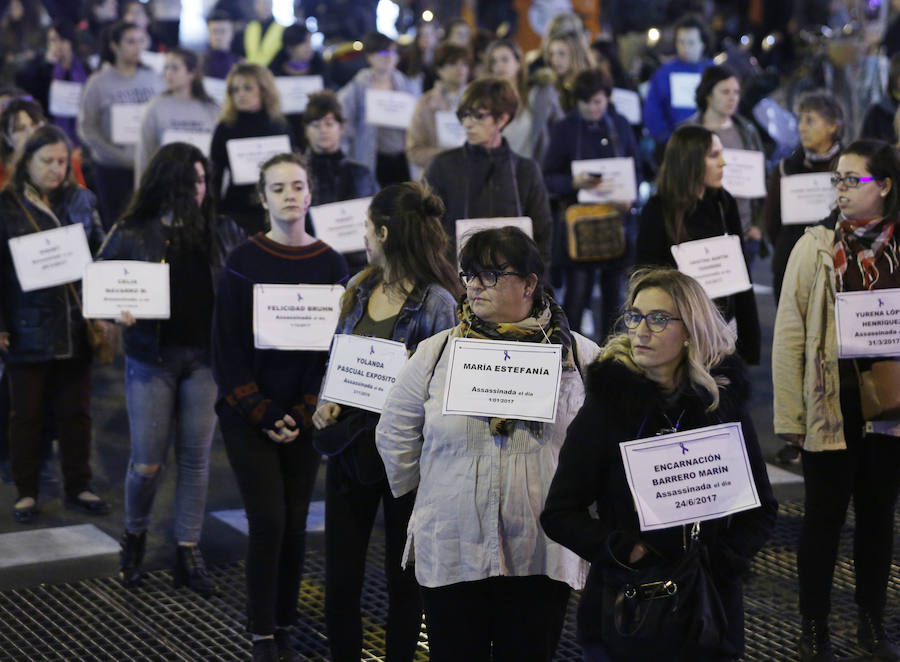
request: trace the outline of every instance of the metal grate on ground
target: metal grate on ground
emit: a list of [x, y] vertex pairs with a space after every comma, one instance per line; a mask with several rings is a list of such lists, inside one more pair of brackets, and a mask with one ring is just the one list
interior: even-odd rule
[[[249, 643], [244, 632], [244, 563], [212, 568], [218, 589], [217, 596], [207, 600], [185, 589], [172, 589], [170, 571], [151, 572], [140, 589], [124, 589], [111, 577], [0, 592], [0, 660], [13, 662], [38, 661], [92, 662], [137, 660], [156, 661], [243, 661], [249, 658]], [[777, 528], [771, 541], [756, 558], [744, 593], [747, 640], [745, 660], [773, 662], [797, 660], [796, 643], [799, 634], [795, 570], [795, 548], [802, 516], [802, 504], [786, 503], [781, 506]], [[307, 556], [300, 601], [300, 621], [295, 633], [297, 650], [306, 660], [321, 661], [329, 659], [324, 624], [324, 558], [313, 550]], [[366, 584], [362, 598], [365, 662], [381, 661], [384, 655], [386, 610], [386, 585], [383, 569], [384, 545], [373, 544], [369, 553]], [[845, 531], [834, 582], [831, 624], [837, 654], [843, 658], [862, 655], [855, 645], [855, 612], [850, 538]], [[575, 637], [575, 595], [572, 602], [555, 660], [574, 661], [582, 659]], [[896, 609], [900, 601], [900, 568], [895, 562], [889, 586], [889, 610]], [[887, 628], [894, 637], [900, 636], [900, 620], [892, 612]], [[428, 660], [427, 639], [423, 630], [417, 660]]]

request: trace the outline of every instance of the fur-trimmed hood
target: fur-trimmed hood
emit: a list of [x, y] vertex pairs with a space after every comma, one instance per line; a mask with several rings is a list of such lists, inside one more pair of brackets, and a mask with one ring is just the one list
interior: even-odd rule
[[[657, 403], [663, 400], [664, 394], [659, 385], [644, 375], [634, 371], [624, 364], [614, 359], [598, 359], [589, 366], [585, 379], [586, 391], [601, 401], [608, 403], [614, 410], [627, 411], [635, 409], [636, 403]], [[744, 362], [735, 354], [731, 354], [710, 371], [714, 377], [725, 377], [729, 383], [720, 387], [720, 400], [718, 410], [727, 419], [739, 413], [750, 397], [750, 381]], [[686, 395], [700, 401], [704, 409], [710, 402], [709, 394], [693, 385]]]

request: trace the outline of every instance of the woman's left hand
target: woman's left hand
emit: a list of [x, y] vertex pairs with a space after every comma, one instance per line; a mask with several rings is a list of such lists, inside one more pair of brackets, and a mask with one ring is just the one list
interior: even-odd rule
[[753, 226], [745, 233], [744, 238], [750, 240], [762, 240], [762, 229], [756, 226]]
[[318, 407], [312, 417], [312, 422], [316, 429], [320, 430], [336, 423], [341, 411], [341, 407], [336, 403], [326, 402]]

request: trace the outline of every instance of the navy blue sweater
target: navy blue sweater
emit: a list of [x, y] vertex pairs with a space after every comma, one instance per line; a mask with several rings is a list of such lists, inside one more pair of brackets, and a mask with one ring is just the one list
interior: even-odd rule
[[274, 423], [288, 413], [299, 423], [309, 426], [327, 359], [327, 352], [263, 350], [254, 348], [252, 324], [253, 312], [253, 285], [257, 283], [286, 284], [327, 284], [342, 283], [347, 279], [348, 270], [345, 258], [321, 241], [302, 247], [291, 247], [276, 243], [260, 232], [236, 248], [229, 256], [218, 282], [213, 324], [212, 345], [213, 369], [219, 396], [216, 408], [220, 415], [229, 410], [239, 415], [250, 424], [261, 429], [273, 429]]

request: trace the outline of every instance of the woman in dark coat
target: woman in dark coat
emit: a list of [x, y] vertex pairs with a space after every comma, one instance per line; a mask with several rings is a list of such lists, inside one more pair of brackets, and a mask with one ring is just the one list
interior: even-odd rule
[[[736, 200], [721, 186], [724, 169], [721, 140], [712, 131], [698, 126], [682, 126], [670, 137], [658, 178], [658, 193], [651, 197], [641, 213], [636, 249], [636, 265], [676, 266], [670, 247], [684, 242], [726, 235], [743, 236]], [[731, 295], [714, 300], [727, 322], [734, 322], [737, 329], [737, 351], [748, 364], [759, 364], [761, 337], [757, 307], [753, 289]]]
[[[671, 269], [639, 270], [632, 278], [624, 319], [629, 332], [613, 337], [587, 372], [585, 403], [569, 427], [540, 522], [549, 537], [571, 549], [593, 564], [579, 605], [578, 634], [589, 662], [660, 659], [697, 662], [701, 660], [737, 660], [744, 648], [742, 575], [773, 530], [777, 509], [752, 421], [746, 410], [749, 393], [747, 377], [741, 361], [734, 356], [734, 340], [721, 317], [696, 281]], [[727, 422], [740, 422], [760, 507], [701, 522], [700, 537], [709, 551], [711, 575], [727, 616], [726, 632], [716, 647], [703, 649], [686, 637], [668, 657], [640, 649], [637, 640], [628, 651], [617, 651], [602, 635], [602, 570], [613, 562], [610, 553], [611, 533], [622, 543], [612, 550], [633, 565], [651, 551], [673, 561], [683, 554], [690, 524], [641, 532], [618, 444], [663, 433], [700, 428]]]

